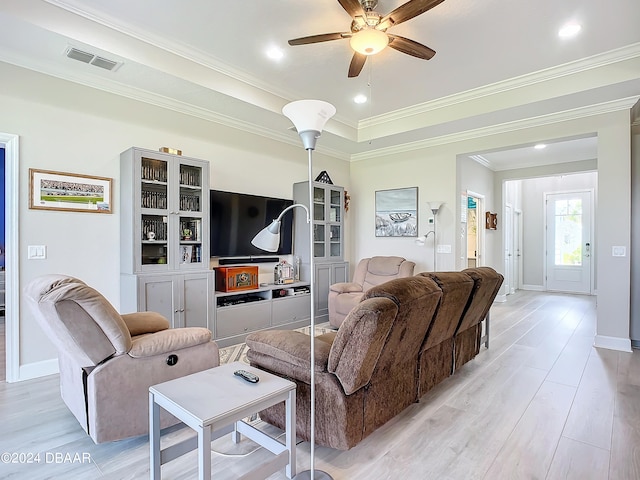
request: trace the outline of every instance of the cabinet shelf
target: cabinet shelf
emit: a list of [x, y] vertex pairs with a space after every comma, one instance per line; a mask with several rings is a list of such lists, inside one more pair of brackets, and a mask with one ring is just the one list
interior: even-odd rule
[[310, 293], [301, 293], [294, 295], [282, 295], [284, 291], [291, 289], [310, 289], [309, 283], [303, 282], [297, 282], [292, 284], [280, 285], [271, 284], [251, 290], [246, 290], [239, 292], [225, 292], [215, 291], [214, 296], [216, 326], [214, 334], [216, 342], [222, 347], [244, 342], [245, 336], [252, 332], [274, 328], [297, 328], [308, 326], [310, 321]]

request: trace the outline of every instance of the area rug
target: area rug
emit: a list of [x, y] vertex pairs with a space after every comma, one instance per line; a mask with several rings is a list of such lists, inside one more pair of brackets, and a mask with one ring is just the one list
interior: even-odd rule
[[[220, 364], [224, 364], [239, 361], [248, 364], [247, 354], [248, 348], [244, 342], [240, 344], [234, 345], [228, 347], [220, 348], [219, 352], [220, 358]], [[330, 327], [328, 322], [326, 322], [315, 326], [316, 335], [319, 335], [336, 330]], [[295, 330], [309, 335], [310, 330], [309, 326]]]

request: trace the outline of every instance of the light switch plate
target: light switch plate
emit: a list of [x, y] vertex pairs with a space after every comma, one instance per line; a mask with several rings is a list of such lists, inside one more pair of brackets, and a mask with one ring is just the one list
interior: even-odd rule
[[27, 250], [28, 254], [28, 259], [46, 259], [46, 246], [42, 245], [29, 245]]
[[624, 246], [613, 246], [612, 249], [612, 256], [617, 257], [625, 257], [626, 255], [626, 247]]

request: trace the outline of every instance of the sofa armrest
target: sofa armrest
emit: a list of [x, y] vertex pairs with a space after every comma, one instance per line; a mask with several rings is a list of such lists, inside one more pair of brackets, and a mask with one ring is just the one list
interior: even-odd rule
[[154, 333], [160, 331], [169, 329], [169, 321], [162, 315], [156, 312], [135, 312], [137, 313], [122, 314], [121, 316], [127, 327], [132, 337], [135, 336], [148, 333]]
[[[271, 331], [256, 332], [247, 336], [246, 343], [249, 348], [248, 355], [249, 359], [265, 369], [303, 381], [308, 382], [307, 374], [296, 375], [296, 372], [310, 372], [310, 358], [311, 344], [309, 335], [294, 331], [273, 330]], [[316, 337], [315, 342], [315, 372], [327, 372], [327, 365], [331, 344]], [[296, 378], [303, 375], [305, 378]]]
[[209, 342], [212, 335], [210, 330], [200, 327], [183, 328], [169, 329], [154, 333], [137, 336], [132, 339], [132, 346], [128, 355], [134, 358], [148, 357], [170, 353], [175, 353], [179, 350]]
[[340, 282], [342, 283], [337, 283], [330, 285], [330, 290], [334, 292], [341, 293], [349, 293], [362, 292], [362, 286], [356, 283], [350, 282]]

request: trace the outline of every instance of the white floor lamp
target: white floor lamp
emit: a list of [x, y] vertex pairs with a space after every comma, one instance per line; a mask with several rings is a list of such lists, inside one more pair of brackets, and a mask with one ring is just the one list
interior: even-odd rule
[[433, 215], [433, 230], [428, 232], [422, 237], [415, 240], [420, 246], [424, 246], [430, 234], [433, 234], [434, 238], [433, 243], [433, 271], [437, 270], [436, 262], [437, 244], [437, 215], [439, 210], [444, 203], [445, 202], [439, 201], [433, 201], [428, 203]]
[[314, 469], [315, 457], [315, 370], [314, 366], [315, 356], [315, 306], [314, 259], [314, 239], [313, 222], [309, 210], [313, 205], [313, 185], [312, 152], [315, 148], [317, 139], [320, 135], [325, 124], [336, 112], [335, 107], [327, 102], [316, 100], [300, 100], [285, 105], [282, 111], [292, 122], [302, 140], [304, 148], [308, 151], [309, 208], [301, 204], [295, 204], [287, 208], [267, 227], [258, 233], [252, 241], [253, 245], [264, 250], [276, 252], [279, 244], [281, 218], [285, 212], [295, 207], [301, 207], [306, 210], [309, 229], [310, 281], [310, 300], [311, 304], [310, 319], [310, 358], [310, 403], [310, 469], [295, 475], [294, 480], [333, 480], [328, 473]]

